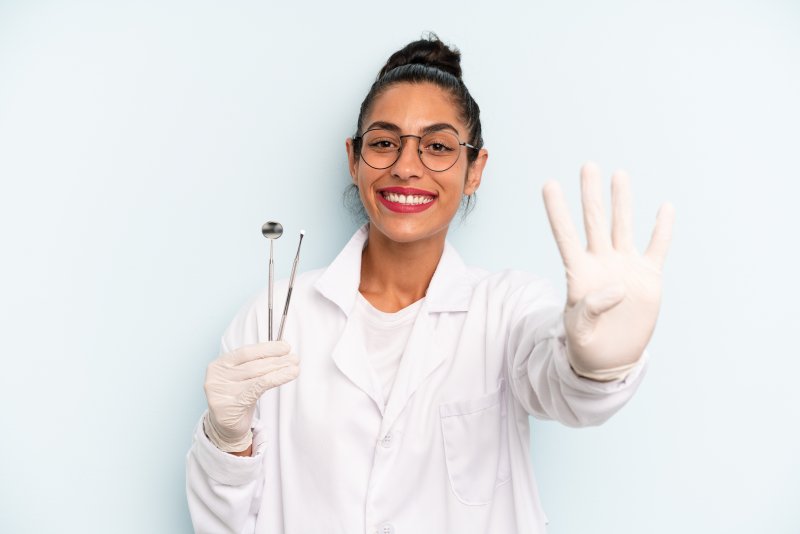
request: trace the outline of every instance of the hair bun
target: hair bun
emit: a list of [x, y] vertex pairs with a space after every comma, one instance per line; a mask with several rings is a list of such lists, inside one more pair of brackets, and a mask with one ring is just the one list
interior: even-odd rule
[[462, 72], [460, 64], [461, 55], [458, 49], [449, 47], [442, 42], [435, 33], [431, 32], [419, 40], [410, 43], [390, 56], [378, 76], [378, 80], [394, 68], [410, 64], [418, 64], [437, 68], [451, 74], [461, 81]]

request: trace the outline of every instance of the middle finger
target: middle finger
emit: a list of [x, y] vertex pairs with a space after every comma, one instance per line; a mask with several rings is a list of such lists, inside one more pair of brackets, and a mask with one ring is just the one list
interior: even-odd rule
[[603, 202], [600, 171], [594, 163], [589, 162], [583, 165], [581, 172], [581, 190], [584, 220], [587, 242], [587, 249], [591, 252], [597, 253], [611, 249], [611, 242]]

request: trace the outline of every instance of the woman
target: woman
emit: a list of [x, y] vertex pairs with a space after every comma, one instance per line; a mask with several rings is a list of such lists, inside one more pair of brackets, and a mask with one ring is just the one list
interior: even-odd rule
[[582, 169], [582, 191], [588, 248], [581, 247], [556, 183], [545, 185], [544, 196], [549, 219], [566, 268], [568, 283], [566, 308], [543, 280], [518, 272], [491, 274], [466, 266], [444, 238], [461, 203], [478, 189], [488, 154], [482, 143], [479, 109], [461, 80], [460, 55], [433, 37], [411, 43], [390, 57], [361, 106], [356, 135], [346, 141], [350, 172], [369, 222], [360, 229], [328, 268], [299, 276], [293, 291], [293, 320], [288, 323], [284, 342], [266, 342], [265, 293], [259, 296], [236, 317], [222, 339], [222, 355], [209, 365], [205, 385], [209, 408], [197, 430], [187, 461], [187, 493], [194, 526], [198, 532], [477, 533], [544, 532], [545, 524], [529, 459], [529, 414], [575, 426], [599, 424], [616, 412], [632, 395], [643, 377], [644, 350], [654, 327], [660, 299], [660, 270], [668, 244], [673, 210], [662, 208], [649, 249], [642, 257], [633, 248], [628, 180], [621, 172], [612, 179], [613, 229], [608, 236], [597, 170], [589, 164]]

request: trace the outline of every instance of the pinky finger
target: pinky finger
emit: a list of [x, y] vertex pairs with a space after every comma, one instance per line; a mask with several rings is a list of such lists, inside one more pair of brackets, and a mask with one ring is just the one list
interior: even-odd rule
[[673, 205], [669, 203], [665, 203], [660, 207], [657, 217], [655, 226], [648, 246], [645, 255], [659, 266], [659, 268], [663, 266], [665, 259], [672, 237], [672, 229], [675, 215], [675, 211]]

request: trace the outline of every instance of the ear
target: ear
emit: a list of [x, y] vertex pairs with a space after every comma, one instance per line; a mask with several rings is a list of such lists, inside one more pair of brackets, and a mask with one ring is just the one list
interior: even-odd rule
[[479, 188], [482, 178], [482, 174], [488, 159], [488, 152], [485, 148], [480, 150], [475, 161], [468, 166], [464, 190], [464, 195], [471, 195]]
[[346, 148], [349, 166], [349, 169], [353, 183], [357, 185], [357, 177], [358, 159], [354, 153], [354, 143], [352, 138], [348, 137], [346, 140]]

